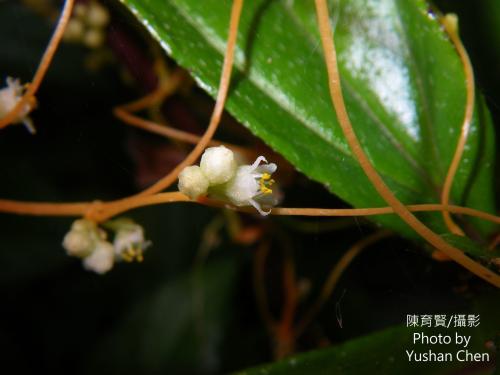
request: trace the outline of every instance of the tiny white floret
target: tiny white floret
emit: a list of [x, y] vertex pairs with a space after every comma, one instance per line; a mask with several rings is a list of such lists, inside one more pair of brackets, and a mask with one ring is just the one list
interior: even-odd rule
[[[16, 106], [23, 96], [24, 89], [19, 80], [8, 76], [6, 80], [7, 86], [0, 90], [0, 118], [7, 116]], [[27, 114], [34, 108], [34, 100], [25, 104], [13, 122], [16, 123], [21, 123], [25, 125], [28, 130], [32, 133], [36, 132], [32, 121]]]
[[86, 14], [86, 20], [89, 26], [97, 28], [104, 28], [109, 22], [110, 18], [108, 10], [100, 4], [94, 1], [91, 1], [88, 6]]
[[207, 148], [202, 156], [200, 163], [200, 167], [202, 171], [208, 179], [211, 185], [217, 185], [225, 183], [233, 177], [237, 168], [237, 164], [233, 152], [224, 146]]
[[66, 27], [63, 37], [65, 41], [70, 42], [76, 42], [80, 41], [83, 37], [85, 29], [83, 22], [79, 19], [73, 18], [74, 19], [70, 19]]
[[[222, 193], [229, 199], [231, 203], [237, 206], [252, 206], [257, 209], [260, 214], [264, 216], [270, 214], [270, 208], [276, 204], [270, 187], [275, 181], [271, 179], [271, 175], [276, 171], [277, 167], [274, 163], [259, 165], [262, 161], [268, 162], [263, 156], [259, 156], [252, 165], [244, 165], [237, 168], [236, 175], [222, 188]], [[270, 207], [268, 211], [263, 211], [262, 206]]]
[[89, 28], [83, 35], [83, 36], [82, 40], [83, 44], [89, 48], [96, 48], [100, 47], [104, 44], [105, 40], [105, 36], [103, 32], [101, 30], [94, 28]]
[[188, 196], [192, 199], [197, 199], [198, 197], [206, 194], [209, 186], [209, 181], [199, 166], [189, 166], [184, 169], [179, 175], [179, 181], [178, 185], [179, 191]]
[[114, 248], [112, 244], [107, 241], [99, 241], [91, 254], [84, 258], [83, 263], [84, 269], [92, 271], [98, 274], [103, 274], [107, 272], [112, 269], [114, 262]]
[[150, 241], [145, 240], [143, 227], [138, 224], [131, 222], [122, 225], [117, 231], [113, 243], [115, 256], [117, 260], [124, 260], [130, 262], [136, 259], [139, 263], [143, 261], [143, 253], [150, 244]]

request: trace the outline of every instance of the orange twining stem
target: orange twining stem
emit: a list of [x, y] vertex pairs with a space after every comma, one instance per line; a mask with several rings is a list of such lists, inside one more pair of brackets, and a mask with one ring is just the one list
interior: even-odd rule
[[[460, 134], [452, 161], [450, 165], [446, 176], [441, 195], [441, 202], [445, 207], [449, 204], [451, 188], [462, 157], [469, 133], [473, 115], [475, 91], [474, 82], [474, 74], [469, 57], [458, 35], [455, 24], [448, 17], [444, 17], [443, 24], [461, 59], [465, 74], [467, 95], [464, 119], [462, 125]], [[455, 234], [464, 236], [463, 232], [452, 219], [446, 208], [443, 212], [443, 218], [449, 230]]]
[[18, 101], [15, 107], [4, 117], [0, 119], [0, 128], [4, 128], [16, 120], [20, 112], [33, 98], [41, 83], [50, 65], [61, 39], [62, 39], [67, 24], [70, 18], [74, 2], [74, 0], [66, 0], [64, 7], [57, 25], [52, 37], [46, 49], [33, 78], [22, 98]]
[[[237, 207], [229, 205], [225, 202], [200, 197], [197, 201], [193, 201], [180, 192], [167, 192], [141, 197], [134, 197], [127, 201], [120, 200], [105, 202], [85, 202], [67, 203], [33, 202], [20, 201], [0, 199], [0, 212], [22, 215], [45, 216], [84, 216], [92, 207], [97, 211], [95, 221], [102, 221], [126, 211], [145, 206], [168, 203], [181, 202], [199, 203], [210, 207], [225, 208], [247, 213], [256, 213], [252, 207]], [[316, 208], [297, 208], [277, 207], [272, 210], [271, 215], [282, 216], [342, 217], [369, 216], [395, 214], [394, 207], [362, 208], [344, 208], [338, 209]], [[446, 208], [452, 213], [471, 216], [495, 223], [500, 225], [500, 217], [485, 212], [470, 208], [451, 205]], [[420, 204], [405, 206], [410, 212], [440, 212], [445, 208], [440, 204]]]
[[[183, 142], [192, 144], [196, 144], [200, 141], [201, 136], [180, 130], [172, 127], [165, 124], [161, 124], [141, 118], [119, 108], [115, 108], [114, 115], [128, 125], [136, 127], [152, 133], [160, 135], [167, 138], [171, 138]], [[257, 152], [232, 144], [215, 140], [211, 140], [207, 146], [218, 146], [223, 145], [240, 154], [248, 156], [250, 159], [255, 158]]]
[[166, 97], [170, 96], [177, 91], [183, 81], [185, 73], [179, 69], [177, 69], [166, 78], [159, 82], [157, 89], [141, 98], [128, 103], [117, 106], [114, 108], [114, 112], [118, 111], [135, 112], [145, 109], [154, 104], [161, 102]]
[[329, 81], [330, 96], [337, 115], [338, 120], [347, 142], [354, 156], [359, 162], [361, 167], [381, 197], [393, 208], [395, 213], [423, 238], [433, 246], [470, 271], [500, 289], [500, 276], [467, 256], [459, 249], [450, 245], [413, 215], [393, 193], [385, 183], [372, 164], [363, 150], [350, 121], [345, 105], [342, 92], [333, 35], [329, 19], [327, 0], [315, 0], [319, 27]]
[[[167, 97], [172, 95], [179, 87], [183, 80], [185, 74], [181, 69], [177, 70], [162, 83], [158, 87], [155, 91], [139, 99], [132, 102], [117, 106], [113, 110], [114, 115], [128, 125], [136, 127], [165, 137], [192, 144], [198, 144], [202, 137], [197, 135], [174, 128], [165, 124], [159, 124], [134, 115], [132, 113], [142, 110], [160, 102]], [[243, 147], [215, 140], [210, 140], [207, 146], [217, 146], [224, 145], [241, 154], [253, 159], [257, 153]]]

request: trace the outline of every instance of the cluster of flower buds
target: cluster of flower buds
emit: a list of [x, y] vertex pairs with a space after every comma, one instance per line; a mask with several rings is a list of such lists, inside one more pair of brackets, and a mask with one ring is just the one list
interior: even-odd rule
[[80, 219], [73, 222], [70, 231], [64, 236], [63, 245], [68, 255], [80, 258], [82, 259], [84, 268], [99, 274], [103, 274], [111, 270], [115, 262], [120, 261], [125, 261], [130, 262], [134, 261], [142, 262], [144, 250], [149, 246], [150, 242], [145, 240], [143, 228], [139, 225], [128, 219], [118, 219], [105, 223], [106, 228], [114, 232], [114, 239], [112, 243], [107, 240], [107, 232], [98, 226], [94, 222], [84, 219]]
[[[6, 82], [6, 87], [0, 89], [0, 118], [4, 117], [15, 108], [17, 104], [24, 94], [25, 88], [20, 83], [18, 79], [14, 79], [10, 77], [7, 77]], [[17, 123], [24, 124], [29, 131], [33, 134], [36, 132], [31, 119], [28, 115], [36, 107], [36, 102], [34, 98], [23, 106], [13, 123]]]
[[271, 176], [277, 169], [276, 164], [268, 162], [263, 156], [259, 156], [252, 165], [238, 165], [233, 152], [224, 146], [207, 148], [201, 158], [199, 166], [188, 166], [180, 173], [178, 187], [181, 192], [193, 199], [203, 195], [208, 195], [221, 200], [227, 201], [236, 206], [252, 206], [263, 216], [268, 215], [272, 207], [277, 204], [277, 200], [271, 188], [274, 182]]
[[102, 46], [105, 41], [105, 29], [109, 23], [110, 17], [108, 10], [96, 1], [95, 0], [91, 0], [87, 2], [80, 2], [75, 5], [73, 15], [66, 28], [64, 36], [65, 41], [76, 43], [81, 43], [90, 48], [97, 48]]

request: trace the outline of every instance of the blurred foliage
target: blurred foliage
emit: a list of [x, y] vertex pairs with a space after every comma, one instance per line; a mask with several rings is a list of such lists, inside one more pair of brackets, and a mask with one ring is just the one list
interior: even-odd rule
[[[60, 244], [73, 219], [67, 218], [39, 218], [0, 214], [0, 349], [3, 372], [14, 368], [16, 373], [127, 374], [210, 374], [231, 372], [273, 361], [271, 344], [256, 305], [252, 277], [252, 261], [255, 244], [237, 244], [224, 227], [217, 232], [212, 251], [204, 262], [196, 261], [199, 250], [206, 241], [206, 227], [220, 217], [219, 211], [186, 203], [137, 209], [129, 215], [142, 224], [154, 245], [146, 252], [144, 264], [121, 264], [104, 277], [84, 272], [79, 261], [66, 256]], [[32, 114], [39, 133], [33, 137], [21, 126], [12, 126], [0, 132], [0, 197], [44, 201], [74, 201], [116, 198], [132, 194], [141, 187], [140, 176], [162, 174], [150, 167], [171, 160], [163, 154], [175, 148], [182, 155], [186, 148], [128, 128], [112, 117], [111, 107], [142, 95], [147, 88], [123, 78], [124, 62], [119, 58], [97, 71], [89, 71], [84, 64], [90, 52], [82, 47], [63, 43], [39, 93], [40, 108]], [[433, 262], [417, 245], [395, 237], [370, 248], [351, 265], [323, 310], [297, 343], [297, 351], [313, 351], [249, 373], [293, 373], [309, 374], [341, 366], [343, 374], [353, 368], [359, 373], [375, 373], [369, 358], [386, 358], [397, 344], [404, 345], [411, 337], [409, 331], [397, 327], [406, 321], [406, 314], [481, 314], [481, 328], [472, 332], [477, 349], [499, 332], [500, 295], [453, 264]], [[263, 220], [246, 215], [242, 217], [243, 224], [263, 227], [263, 239], [272, 245], [266, 269], [266, 286], [272, 315], [278, 316], [283, 302], [282, 277], [283, 256], [279, 233], [288, 237], [299, 278], [307, 281], [311, 287], [297, 313], [298, 317], [315, 298], [330, 269], [349, 246], [372, 231], [372, 226], [364, 220], [349, 220], [339, 227], [331, 226], [331, 220], [310, 218], [303, 227], [299, 219], [270, 218]], [[12, 0], [0, 3], [0, 72], [29, 81], [51, 33], [51, 22], [17, 2]], [[463, 32], [487, 100], [496, 116], [500, 85], [494, 85], [494, 49], [479, 48], [474, 41], [491, 32], [500, 20], [481, 23], [472, 13], [495, 15], [487, 6], [495, 6], [494, 0], [470, 6], [470, 2], [454, 1], [444, 5], [463, 13]], [[343, 204], [321, 187], [298, 174], [292, 186], [283, 187], [290, 205], [339, 207]], [[110, 32], [123, 32], [149, 59], [152, 42], [125, 9], [112, 0], [107, 2], [114, 16]], [[174, 97], [171, 112], [194, 112], [194, 132], [204, 128], [213, 102], [195, 87], [187, 94]], [[226, 117], [222, 137], [253, 142], [246, 133], [232, 132], [232, 119]], [[401, 354], [395, 353], [394, 358], [401, 367], [389, 366], [382, 369], [385, 374], [412, 373]], [[492, 365], [467, 368], [468, 373], [492, 373]], [[450, 373], [437, 367], [419, 373]], [[347, 356], [336, 360], [344, 350]], [[137, 155], [147, 155], [146, 162]], [[326, 345], [333, 347], [314, 351]]]

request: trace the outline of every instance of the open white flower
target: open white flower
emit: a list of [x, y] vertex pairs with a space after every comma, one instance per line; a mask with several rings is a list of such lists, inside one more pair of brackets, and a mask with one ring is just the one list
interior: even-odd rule
[[144, 250], [150, 245], [150, 242], [145, 240], [143, 227], [138, 224], [131, 222], [125, 222], [116, 232], [113, 244], [114, 248], [114, 253], [117, 259], [131, 262], [135, 260], [142, 263]]
[[233, 151], [232, 151], [224, 146], [220, 146], [216, 147], [211, 147], [206, 149], [201, 157], [200, 166], [202, 172], [208, 179], [211, 185], [217, 185], [225, 183], [231, 179], [235, 174], [237, 166]]
[[[6, 82], [7, 86], [0, 90], [0, 118], [4, 117], [15, 108], [17, 104], [22, 97], [24, 92], [24, 89], [19, 80], [11, 77], [7, 77]], [[16, 123], [22, 123], [33, 135], [36, 131], [32, 121], [28, 114], [34, 109], [35, 105], [34, 98], [32, 101], [25, 104], [13, 122]]]
[[84, 268], [91, 271], [95, 272], [99, 274], [103, 274], [111, 270], [114, 264], [114, 257], [115, 257], [113, 245], [107, 241], [101, 240], [96, 243], [96, 245], [91, 254], [84, 258], [83, 263]]
[[[259, 156], [252, 165], [245, 165], [238, 167], [235, 176], [224, 185], [220, 192], [231, 201], [230, 202], [237, 206], [253, 206], [263, 216], [268, 215], [271, 211], [271, 207], [275, 205], [276, 201], [272, 194], [273, 193], [271, 187], [275, 181], [270, 177], [277, 169], [276, 164], [272, 163], [260, 165], [261, 161], [267, 163], [267, 161], [263, 156]], [[270, 209], [265, 212], [262, 207]]]

